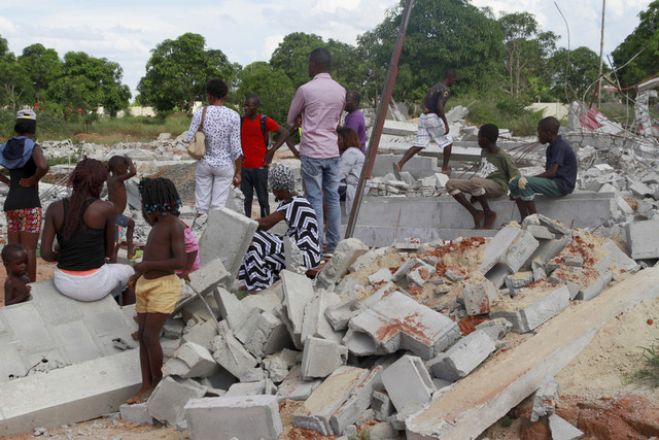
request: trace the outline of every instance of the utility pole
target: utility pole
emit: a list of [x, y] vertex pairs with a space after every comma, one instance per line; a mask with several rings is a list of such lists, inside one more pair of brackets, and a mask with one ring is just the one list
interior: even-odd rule
[[600, 50], [600, 57], [599, 72], [598, 81], [597, 98], [598, 110], [601, 106], [601, 96], [602, 88], [603, 70], [604, 42], [605, 22], [605, 18], [606, 0], [602, 0], [602, 6], [601, 27]]
[[407, 4], [403, 12], [396, 44], [393, 51], [387, 76], [378, 106], [374, 125], [370, 139], [366, 158], [361, 172], [346, 231], [345, 238], [349, 238], [353, 235], [359, 213], [360, 208], [367, 179], [371, 176], [377, 154], [382, 133], [389, 105], [391, 101], [394, 87], [398, 72], [398, 66], [409, 21], [415, 0], [408, 0]]

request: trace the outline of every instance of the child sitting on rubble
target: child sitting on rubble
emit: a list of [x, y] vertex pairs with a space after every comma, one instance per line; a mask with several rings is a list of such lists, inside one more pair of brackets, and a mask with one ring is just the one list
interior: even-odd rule
[[137, 315], [138, 319], [138, 339], [140, 347], [140, 358], [142, 377], [142, 385], [137, 394], [128, 401], [129, 404], [144, 402], [162, 378], [163, 353], [160, 343], [160, 334], [165, 322], [174, 310], [181, 293], [181, 283], [176, 274], [176, 270], [183, 270], [186, 266], [185, 240], [184, 225], [178, 218], [181, 201], [174, 184], [167, 178], [142, 179], [139, 185], [142, 202], [143, 215], [147, 223], [152, 227], [144, 249], [143, 261], [134, 267], [136, 273], [131, 279], [131, 285], [135, 286]]
[[[108, 163], [109, 174], [107, 180], [108, 196], [108, 200], [115, 205], [117, 214], [115, 222], [117, 228], [116, 239], [118, 242], [119, 234], [119, 227], [127, 228], [126, 233], [127, 256], [128, 260], [134, 258], [135, 248], [133, 241], [133, 236], [136, 222], [123, 214], [126, 208], [127, 202], [127, 196], [125, 182], [136, 175], [136, 168], [131, 159], [125, 156], [117, 156], [112, 157]], [[114, 257], [115, 262], [119, 247], [119, 243], [116, 243]]]
[[17, 244], [7, 244], [2, 250], [1, 256], [7, 273], [7, 277], [4, 286], [4, 290], [3, 303], [0, 303], [0, 307], [21, 303], [29, 300], [31, 287], [27, 284], [31, 282], [27, 274], [28, 261], [28, 257], [27, 253], [23, 247]]

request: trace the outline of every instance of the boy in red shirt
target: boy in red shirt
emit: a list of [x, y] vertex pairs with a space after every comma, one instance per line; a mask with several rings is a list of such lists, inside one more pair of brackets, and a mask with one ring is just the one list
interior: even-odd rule
[[258, 112], [260, 101], [257, 95], [251, 94], [246, 97], [244, 104], [244, 115], [241, 121], [241, 142], [243, 154], [243, 160], [241, 172], [241, 189], [245, 198], [244, 202], [245, 216], [251, 217], [254, 188], [259, 202], [261, 218], [266, 217], [270, 212], [268, 194], [268, 167], [271, 156], [267, 157], [270, 132], [278, 132], [277, 141], [272, 150], [275, 151], [281, 146], [288, 136], [288, 130], [278, 124], [273, 119]]

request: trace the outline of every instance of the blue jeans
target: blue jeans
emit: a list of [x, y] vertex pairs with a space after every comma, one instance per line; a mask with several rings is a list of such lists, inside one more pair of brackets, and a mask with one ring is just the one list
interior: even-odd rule
[[[316, 213], [321, 243], [326, 244], [326, 252], [333, 252], [338, 242], [341, 238], [341, 212], [338, 189], [340, 180], [340, 173], [339, 158], [319, 159], [301, 156], [301, 172], [306, 196]], [[324, 213], [323, 204], [327, 211], [327, 236], [324, 240]]]

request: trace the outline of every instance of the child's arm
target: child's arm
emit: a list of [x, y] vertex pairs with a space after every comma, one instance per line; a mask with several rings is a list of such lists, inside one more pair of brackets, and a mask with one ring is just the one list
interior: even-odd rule
[[123, 182], [133, 177], [137, 174], [136, 167], [133, 162], [129, 157], [126, 157], [127, 160], [129, 165], [127, 173], [122, 175], [117, 176], [118, 181]]
[[5, 284], [5, 305], [7, 306], [24, 302], [28, 300], [30, 296], [31, 286], [28, 285], [16, 286], [8, 279]]
[[198, 253], [198, 251], [194, 250], [196, 251], [189, 252], [186, 254], [187, 260], [185, 267], [185, 269], [181, 272], [179, 276], [185, 280], [189, 281], [189, 274], [193, 266]]
[[184, 233], [184, 228], [182, 224], [177, 221], [170, 226], [170, 238], [172, 254], [171, 258], [163, 260], [144, 261], [136, 265], [134, 268], [136, 275], [143, 274], [151, 271], [164, 272], [172, 272], [184, 269], [186, 266], [187, 257], [185, 252]]

